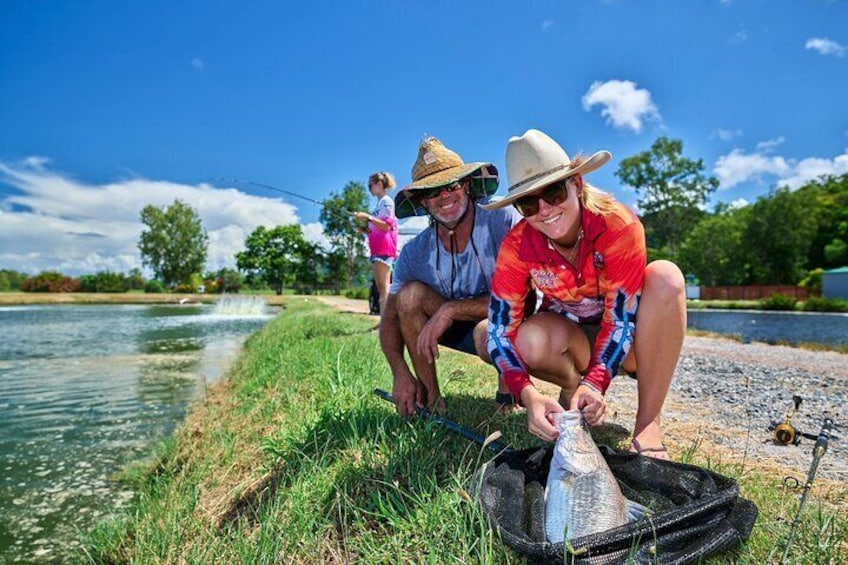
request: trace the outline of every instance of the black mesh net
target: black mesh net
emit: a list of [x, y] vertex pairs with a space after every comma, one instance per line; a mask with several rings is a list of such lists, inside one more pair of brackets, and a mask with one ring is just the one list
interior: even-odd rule
[[553, 445], [547, 447], [504, 452], [479, 469], [474, 477], [472, 486], [491, 525], [498, 529], [504, 542], [532, 562], [550, 562], [584, 564], [643, 563], [682, 564], [695, 562], [707, 556], [734, 546], [749, 536], [758, 512], [753, 503], [740, 497], [737, 481], [696, 466], [653, 459], [626, 452], [617, 452], [602, 444], [599, 448], [627, 498], [651, 509], [650, 517], [604, 532], [573, 539], [567, 549], [564, 543], [552, 544], [545, 540], [545, 487], [553, 450]]

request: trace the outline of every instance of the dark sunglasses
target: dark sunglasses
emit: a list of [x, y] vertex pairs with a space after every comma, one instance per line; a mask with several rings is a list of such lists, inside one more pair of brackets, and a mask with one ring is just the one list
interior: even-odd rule
[[460, 182], [458, 181], [450, 184], [414, 191], [415, 193], [421, 200], [434, 198], [439, 196], [443, 191], [450, 193], [454, 192], [466, 186], [468, 181], [464, 181]]
[[522, 216], [527, 217], [533, 216], [539, 212], [539, 200], [541, 199], [551, 206], [559, 205], [568, 199], [568, 194], [567, 181], [563, 180], [551, 184], [545, 187], [541, 192], [523, 197], [516, 200], [513, 205]]

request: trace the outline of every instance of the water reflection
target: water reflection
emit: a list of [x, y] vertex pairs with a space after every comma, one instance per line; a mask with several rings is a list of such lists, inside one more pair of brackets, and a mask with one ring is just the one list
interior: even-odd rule
[[125, 502], [131, 494], [117, 489], [108, 478], [130, 460], [137, 459], [149, 450], [151, 444], [172, 431], [190, 403], [204, 393], [205, 386], [221, 377], [246, 335], [264, 324], [268, 316], [229, 319], [210, 315], [211, 307], [86, 306], [43, 306], [23, 308], [0, 308], [0, 326], [10, 339], [0, 342], [0, 554], [0, 563], [62, 561], [66, 549], [75, 545], [79, 532], [87, 529], [100, 516]]

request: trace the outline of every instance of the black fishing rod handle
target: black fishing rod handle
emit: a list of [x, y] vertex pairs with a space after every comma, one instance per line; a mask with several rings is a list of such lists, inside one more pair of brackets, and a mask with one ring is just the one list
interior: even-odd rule
[[813, 451], [814, 453], [818, 452], [823, 455], [826, 452], [834, 423], [832, 419], [828, 417], [825, 417], [824, 422], [817, 438]]

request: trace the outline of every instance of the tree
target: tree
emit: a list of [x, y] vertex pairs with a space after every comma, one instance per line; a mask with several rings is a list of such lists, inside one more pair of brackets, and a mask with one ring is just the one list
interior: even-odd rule
[[130, 290], [140, 290], [144, 288], [146, 282], [144, 278], [140, 269], [136, 267], [130, 270], [127, 276], [127, 281]]
[[667, 248], [667, 254], [674, 257], [680, 244], [705, 214], [703, 210], [711, 193], [717, 189], [719, 182], [715, 177], [705, 177], [703, 161], [682, 157], [683, 141], [660, 136], [652, 145], [650, 149], [623, 160], [615, 173], [622, 183], [635, 189], [638, 197], [638, 206], [641, 212], [649, 247], [660, 249]]
[[278, 226], [270, 230], [262, 226], [255, 229], [247, 238], [245, 244], [246, 250], [236, 254], [238, 268], [251, 276], [260, 278], [275, 290], [278, 295], [288, 286], [293, 286], [299, 277], [310, 276], [304, 274], [308, 267], [303, 267], [314, 260], [318, 252], [316, 246], [305, 240], [298, 224]]
[[28, 278], [28, 274], [9, 269], [0, 269], [0, 291], [12, 291], [21, 290], [23, 282]]
[[344, 255], [346, 266], [345, 279], [349, 287], [359, 271], [368, 266], [365, 262], [366, 246], [359, 227], [352, 216], [352, 212], [366, 210], [368, 202], [365, 187], [360, 183], [351, 181], [347, 183], [339, 195], [332, 193], [329, 198], [324, 201], [320, 215], [320, 219], [324, 226], [324, 231], [334, 248], [341, 251]]
[[808, 251], [815, 226], [814, 220], [807, 211], [804, 200], [786, 188], [779, 188], [768, 196], [759, 198], [751, 207], [743, 240], [749, 244], [745, 247], [746, 265], [749, 284], [797, 284], [806, 273]]
[[745, 261], [743, 239], [750, 207], [732, 210], [719, 206], [715, 214], [706, 216], [692, 229], [681, 246], [678, 256], [681, 268], [688, 273], [694, 273], [705, 286], [730, 285], [745, 284]]
[[158, 279], [168, 286], [173, 287], [178, 284], [188, 282], [192, 274], [202, 272], [205, 263], [208, 244], [208, 237], [197, 211], [178, 199], [169, 207], [159, 208], [149, 204], [141, 211], [141, 221], [148, 228], [141, 233], [138, 246], [142, 256], [143, 263], [152, 269]]

